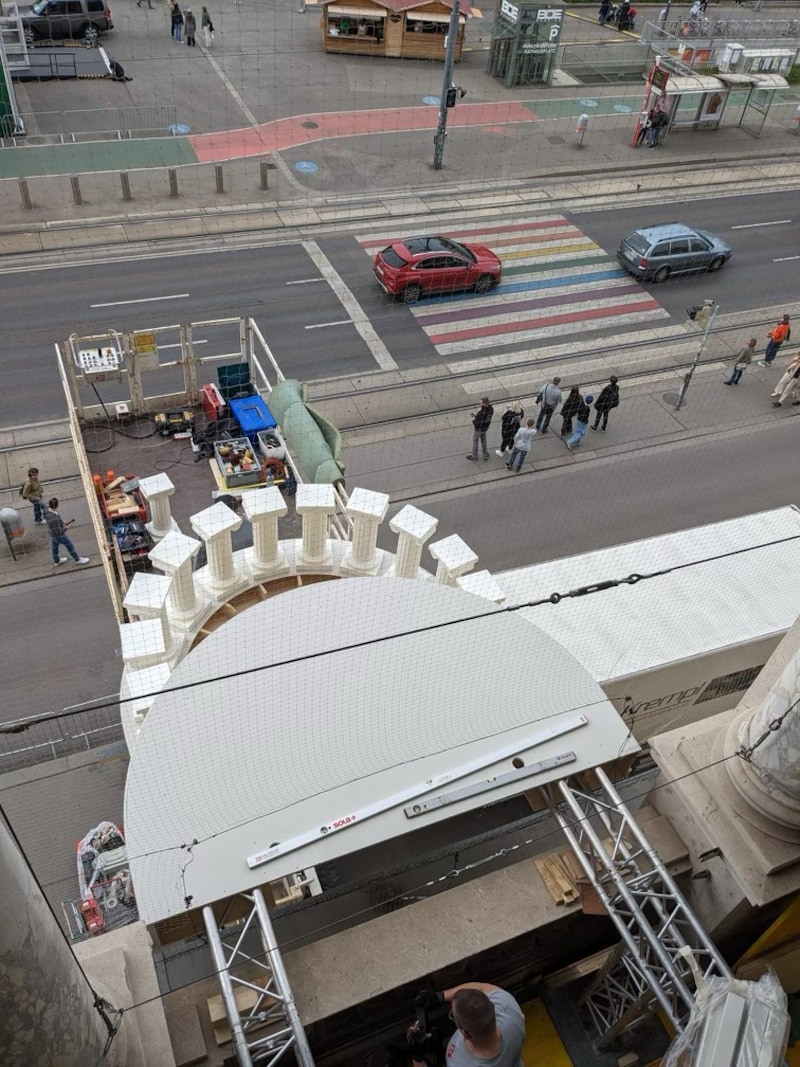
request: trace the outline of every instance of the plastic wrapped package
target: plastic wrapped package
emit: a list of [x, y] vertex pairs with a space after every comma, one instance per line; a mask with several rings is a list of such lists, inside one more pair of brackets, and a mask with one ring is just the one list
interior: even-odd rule
[[661, 1063], [661, 1067], [779, 1067], [783, 1063], [788, 1040], [790, 1023], [786, 996], [774, 972], [769, 970], [756, 982], [719, 977], [699, 981], [695, 1003], [688, 1023], [682, 1033], [674, 1040]]

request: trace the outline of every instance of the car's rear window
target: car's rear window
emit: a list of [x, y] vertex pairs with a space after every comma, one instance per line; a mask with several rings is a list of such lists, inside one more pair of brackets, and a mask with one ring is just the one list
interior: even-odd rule
[[389, 246], [380, 253], [381, 257], [388, 266], [395, 268], [399, 268], [406, 265], [407, 261], [400, 256], [394, 249], [393, 247]]
[[644, 255], [650, 246], [650, 243], [639, 232], [633, 232], [625, 237], [623, 243], [630, 247], [639, 254]]
[[439, 236], [433, 235], [409, 239], [404, 242], [409, 251], [414, 255], [430, 252], [452, 252], [454, 247], [453, 243]]

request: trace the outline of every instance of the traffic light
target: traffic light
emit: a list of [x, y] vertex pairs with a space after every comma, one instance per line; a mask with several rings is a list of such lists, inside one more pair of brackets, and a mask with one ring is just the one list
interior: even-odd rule
[[449, 109], [455, 107], [457, 99], [458, 90], [455, 86], [451, 86], [446, 91], [445, 106]]

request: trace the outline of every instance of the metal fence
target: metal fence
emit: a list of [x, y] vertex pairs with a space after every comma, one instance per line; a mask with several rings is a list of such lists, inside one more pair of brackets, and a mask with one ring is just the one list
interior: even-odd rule
[[17, 143], [41, 143], [42, 138], [57, 144], [87, 138], [97, 135], [119, 139], [141, 136], [170, 135], [177, 124], [177, 108], [173, 105], [159, 105], [148, 107], [133, 106], [117, 108], [106, 108], [20, 113], [29, 136]]
[[788, 39], [796, 46], [800, 37], [800, 19], [762, 20], [739, 17], [729, 17], [724, 14], [709, 14], [690, 20], [687, 11], [671, 11], [666, 21], [648, 22], [641, 29], [641, 42], [654, 44], [668, 40], [695, 40], [724, 39], [738, 42], [749, 41], [759, 41], [768, 46], [769, 42], [784, 42]]
[[73, 754], [111, 745], [117, 742], [125, 744], [118, 704], [110, 707], [82, 712], [41, 722], [32, 721], [27, 725], [24, 720], [4, 725], [0, 730], [0, 774], [29, 767]]

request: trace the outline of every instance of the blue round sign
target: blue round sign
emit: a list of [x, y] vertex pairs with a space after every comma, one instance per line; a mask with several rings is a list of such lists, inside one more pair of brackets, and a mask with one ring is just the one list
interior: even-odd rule
[[177, 123], [169, 127], [171, 133], [175, 136], [186, 135], [191, 132], [191, 127], [185, 124]]
[[296, 170], [301, 173], [308, 173], [308, 174], [316, 172], [318, 169], [318, 165], [311, 161], [299, 161], [294, 164]]
[[631, 113], [632, 109], [630, 106], [622, 104], [613, 105], [613, 110], [620, 113]]
[[423, 104], [433, 106], [439, 106], [441, 102], [441, 98], [437, 96], [426, 96], [422, 98]]
[[580, 99], [579, 102], [582, 106], [586, 107], [595, 108], [599, 106], [597, 100], [591, 99]]

